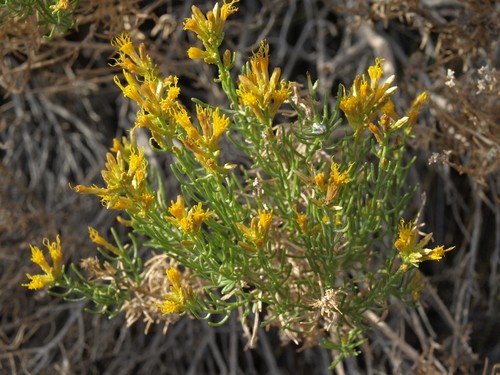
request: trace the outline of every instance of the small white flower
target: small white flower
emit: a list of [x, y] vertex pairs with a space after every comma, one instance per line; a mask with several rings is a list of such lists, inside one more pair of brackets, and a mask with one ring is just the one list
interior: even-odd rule
[[477, 71], [481, 78], [478, 80], [477, 85], [478, 90], [476, 94], [487, 91], [494, 91], [495, 87], [497, 81], [495, 75], [496, 71], [494, 68], [490, 68], [487, 64], [478, 69]]
[[449, 69], [447, 71], [447, 80], [444, 84], [451, 88], [455, 86], [456, 85], [455, 80], [455, 75], [454, 77], [455, 72], [453, 70]]

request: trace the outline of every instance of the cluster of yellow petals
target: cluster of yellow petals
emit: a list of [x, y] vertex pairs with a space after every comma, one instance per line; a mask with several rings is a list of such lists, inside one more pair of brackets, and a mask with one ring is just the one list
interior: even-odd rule
[[225, 115], [220, 113], [219, 108], [206, 108], [196, 105], [196, 115], [199, 127], [195, 126], [192, 122], [190, 116], [184, 108], [179, 107], [173, 115], [176, 121], [184, 131], [185, 135], [179, 135], [178, 139], [182, 142], [185, 147], [193, 152], [197, 160], [210, 172], [217, 172], [224, 173], [232, 169], [235, 166], [228, 164], [222, 167], [218, 165], [217, 160], [220, 152], [219, 147], [219, 142], [222, 135], [228, 128], [231, 120]]
[[214, 58], [215, 49], [219, 47], [223, 40], [224, 36], [223, 30], [227, 18], [239, 9], [233, 5], [240, 0], [234, 0], [227, 2], [224, 0], [223, 4], [216, 3], [213, 9], [207, 12], [206, 15], [196, 6], [192, 6], [192, 17], [184, 20], [184, 30], [189, 30], [195, 33], [197, 36], [203, 43], [207, 51], [203, 51], [200, 49], [194, 47], [188, 51], [189, 58], [204, 58], [206, 62], [211, 63], [215, 61], [210, 61], [210, 57]]
[[344, 91], [338, 107], [344, 112], [348, 122], [355, 132], [355, 136], [359, 137], [366, 127], [370, 130], [380, 144], [384, 144], [384, 136], [397, 130], [403, 128], [408, 135], [410, 133], [422, 107], [427, 101], [430, 98], [426, 92], [421, 93], [413, 103], [407, 115], [403, 117], [398, 116], [391, 101], [391, 97], [398, 88], [392, 85], [396, 76], [391, 76], [382, 83], [380, 81], [383, 74], [383, 60], [377, 58], [374, 65], [369, 67], [368, 72], [369, 82], [364, 74], [356, 77], [352, 86], [349, 92]]
[[60, 243], [60, 238], [58, 235], [55, 242], [50, 242], [46, 237], [43, 241], [43, 244], [48, 250], [52, 262], [52, 266], [49, 265], [42, 250], [39, 248], [30, 244], [31, 253], [32, 253], [31, 261], [39, 266], [45, 274], [34, 275], [27, 274], [25, 275], [30, 279], [30, 283], [21, 284], [29, 289], [41, 289], [47, 285], [52, 285], [56, 281], [62, 270], [62, 253]]
[[266, 42], [262, 41], [258, 50], [252, 57], [249, 64], [243, 74], [239, 75], [239, 83], [236, 92], [239, 97], [241, 104], [249, 107], [257, 119], [262, 123], [266, 123], [268, 120], [273, 118], [284, 101], [290, 96], [293, 83], [285, 80], [280, 80], [281, 71], [279, 68], [275, 68], [269, 77], [269, 46]]
[[112, 44], [117, 48], [119, 56], [115, 61], [114, 66], [120, 66], [123, 70], [123, 74], [125, 78], [125, 84], [115, 75], [114, 81], [126, 97], [136, 102], [140, 109], [134, 127], [131, 132], [132, 136], [135, 129], [145, 127], [150, 130], [153, 138], [160, 148], [167, 148], [171, 143], [171, 139], [175, 131], [175, 122], [172, 114], [182, 105], [177, 101], [181, 91], [178, 85], [178, 78], [174, 76], [163, 77], [152, 63], [151, 58], [146, 54], [145, 45], [141, 43], [137, 52], [129, 35], [123, 34], [113, 39]]
[[181, 275], [179, 271], [175, 268], [170, 268], [166, 270], [166, 275], [171, 285], [170, 289], [170, 293], [164, 296], [164, 301], [160, 304], [157, 305], [160, 309], [163, 314], [168, 314], [179, 313], [184, 312], [186, 308], [188, 303], [192, 296], [192, 290], [188, 287], [183, 287], [181, 284]]
[[427, 245], [432, 237], [432, 233], [425, 235], [422, 239], [418, 240], [418, 230], [414, 223], [410, 222], [406, 224], [402, 218], [398, 227], [398, 237], [394, 244], [394, 245], [399, 252], [402, 260], [403, 261], [402, 270], [406, 270], [410, 264], [417, 267], [420, 262], [431, 260], [441, 260], [445, 253], [455, 248], [451, 247], [446, 249], [442, 246], [438, 246], [432, 249], [426, 248]]
[[208, 210], [203, 210], [201, 202], [191, 208], [189, 211], [186, 209], [183, 197], [180, 194], [177, 198], [176, 202], [172, 201], [168, 210], [171, 216], [164, 216], [165, 220], [177, 226], [186, 233], [191, 234], [195, 234], [199, 232], [202, 223], [210, 218], [211, 214]]
[[[256, 246], [261, 248], [265, 243], [268, 237], [268, 233], [273, 219], [273, 212], [265, 210], [258, 210], [258, 215], [252, 218], [250, 228], [241, 223], [237, 223], [238, 228], [241, 230], [245, 238]], [[240, 241], [240, 245], [248, 249], [248, 245]]]
[[308, 221], [305, 213], [297, 213], [296, 221], [303, 233], [307, 232], [308, 226]]
[[151, 192], [147, 180], [147, 160], [144, 156], [144, 149], [139, 150], [124, 138], [122, 143], [115, 138], [112, 147], [107, 155], [106, 169], [101, 172], [103, 178], [107, 187], [77, 185], [73, 189], [77, 192], [84, 194], [93, 194], [99, 196], [104, 204], [108, 209], [121, 210], [126, 210], [130, 213], [135, 213], [144, 216], [154, 201], [154, 196]]
[[150, 81], [156, 79], [158, 75], [158, 72], [156, 68], [153, 64], [150, 57], [146, 54], [145, 45], [141, 43], [137, 52], [131, 38], [127, 33], [123, 33], [112, 40], [111, 44], [117, 48], [119, 56], [115, 61], [114, 66], [119, 66], [123, 69], [133, 74], [144, 77], [145, 79]]
[[384, 105], [390, 101], [390, 97], [396, 90], [397, 86], [391, 86], [395, 78], [394, 75], [390, 77], [381, 85], [380, 80], [383, 74], [383, 59], [375, 59], [375, 65], [368, 67], [368, 74], [371, 82], [368, 82], [364, 74], [356, 77], [352, 86], [348, 93], [344, 91], [338, 107], [344, 112], [349, 123], [355, 131], [358, 137], [365, 127], [371, 123]]
[[52, 13], [55, 13], [67, 10], [69, 7], [69, 0], [58, 0], [56, 4], [52, 5], [49, 7], [52, 11]]
[[[135, 101], [140, 108], [134, 127], [131, 132], [132, 137], [136, 128], [148, 128], [156, 144], [162, 149], [174, 149], [172, 139], [177, 138], [185, 147], [193, 152], [197, 160], [210, 172], [226, 173], [235, 167], [229, 164], [219, 167], [217, 160], [219, 153], [219, 142], [222, 135], [228, 128], [230, 121], [226, 115], [220, 113], [219, 109], [204, 108], [197, 104], [196, 111], [199, 127], [194, 126], [186, 109], [179, 101], [180, 89], [178, 85], [178, 78], [174, 76], [162, 77], [153, 65], [142, 43], [137, 52], [128, 34], [123, 34], [113, 40], [112, 44], [118, 48], [119, 57], [115, 65], [122, 67], [126, 83], [122, 84], [119, 78], [115, 76], [115, 82], [122, 91], [126, 97]], [[226, 8], [231, 4], [223, 4], [221, 17], [220, 10], [216, 5], [217, 12], [208, 13], [217, 20], [226, 17], [229, 12]]]
[[121, 89], [125, 96], [136, 102], [141, 109], [141, 113], [153, 115], [155, 117], [168, 117], [178, 104], [176, 100], [180, 93], [180, 88], [177, 86], [178, 82], [178, 78], [174, 76], [170, 76], [162, 80], [158, 79], [154, 81], [145, 81], [141, 82], [133, 75], [125, 71], [123, 73], [126, 79], [127, 85], [122, 84], [118, 77], [114, 78], [116, 85]]
[[341, 187], [349, 183], [350, 182], [349, 173], [352, 167], [352, 163], [344, 172], [340, 172], [340, 165], [332, 161], [328, 181], [327, 181], [324, 172], [317, 173], [314, 178], [316, 185], [321, 192], [326, 193], [324, 204], [329, 205], [334, 201], [337, 196], [339, 192]]

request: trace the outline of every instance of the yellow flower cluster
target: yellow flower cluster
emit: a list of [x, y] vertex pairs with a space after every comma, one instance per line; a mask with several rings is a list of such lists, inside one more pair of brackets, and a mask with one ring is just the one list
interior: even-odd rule
[[67, 10], [69, 7], [69, 0], [57, 0], [57, 2], [49, 7], [51, 9], [53, 14], [63, 11]]
[[119, 66], [123, 68], [123, 72], [126, 82], [125, 86], [116, 75], [114, 78], [115, 82], [122, 91], [124, 96], [135, 101], [140, 108], [134, 127], [131, 132], [132, 136], [136, 128], [145, 127], [149, 129], [154, 140], [160, 148], [167, 148], [171, 146], [171, 139], [175, 132], [175, 124], [174, 113], [179, 110], [182, 106], [177, 99], [180, 93], [178, 85], [178, 78], [174, 76], [162, 77], [146, 53], [144, 44], [139, 45], [139, 52], [136, 51], [129, 35], [123, 34], [114, 39], [112, 43], [118, 50], [119, 56], [115, 61], [114, 66]]
[[290, 96], [293, 83], [285, 80], [280, 80], [281, 71], [279, 68], [275, 68], [269, 77], [269, 46], [266, 42], [262, 41], [258, 50], [252, 57], [243, 74], [239, 75], [239, 83], [236, 92], [242, 104], [250, 108], [257, 119], [264, 124], [268, 124], [273, 118], [284, 101]]
[[[118, 48], [119, 56], [116, 60], [115, 66], [121, 66], [127, 84], [122, 84], [119, 78], [115, 76], [115, 82], [120, 88], [125, 96], [135, 101], [140, 108], [134, 127], [131, 132], [132, 138], [135, 129], [144, 127], [149, 129], [156, 144], [162, 149], [174, 149], [172, 141], [176, 137], [185, 147], [193, 152], [197, 160], [210, 172], [226, 172], [234, 167], [229, 164], [219, 167], [217, 160], [219, 153], [219, 141], [222, 135], [228, 128], [230, 121], [228, 117], [220, 113], [219, 109], [204, 108], [198, 105], [196, 111], [198, 121], [201, 133], [191, 120], [186, 109], [179, 101], [180, 90], [177, 77], [171, 76], [163, 79], [146, 53], [143, 43], [139, 47], [139, 52], [136, 51], [130, 38], [127, 34], [123, 34], [113, 40], [112, 44]], [[212, 15], [219, 23], [221, 15], [216, 16]], [[221, 8], [226, 9], [226, 4]], [[228, 12], [224, 10], [224, 15]]]
[[308, 221], [305, 213], [300, 212], [296, 212], [297, 218], [296, 216], [296, 221], [300, 228], [302, 232], [307, 233], [308, 229]]
[[56, 281], [62, 270], [62, 253], [60, 243], [60, 237], [56, 236], [56, 241], [51, 243], [46, 237], [43, 241], [43, 244], [48, 250], [52, 262], [52, 266], [49, 265], [41, 249], [30, 244], [30, 247], [32, 255], [31, 261], [39, 266], [45, 274], [35, 275], [25, 274], [30, 279], [30, 283], [21, 284], [29, 289], [41, 289], [47, 285], [52, 285]]
[[355, 131], [358, 137], [365, 127], [374, 119], [382, 107], [390, 100], [390, 96], [396, 91], [397, 86], [391, 86], [395, 78], [394, 75], [390, 77], [380, 86], [380, 80], [383, 74], [383, 60], [375, 59], [375, 65], [368, 67], [368, 74], [371, 82], [368, 82], [364, 74], [356, 77], [352, 86], [348, 93], [344, 91], [338, 107], [344, 112], [349, 123]]
[[185, 233], [194, 234], [198, 233], [202, 223], [209, 219], [212, 214], [208, 211], [203, 210], [202, 203], [199, 203], [188, 211], [186, 210], [183, 197], [179, 195], [176, 202], [171, 201], [171, 205], [168, 210], [172, 216], [164, 216], [165, 220], [177, 226], [185, 232]]
[[126, 210], [130, 213], [136, 213], [143, 217], [154, 201], [154, 196], [151, 192], [147, 182], [147, 160], [144, 156], [144, 149], [139, 150], [124, 138], [122, 143], [115, 138], [111, 151], [117, 155], [115, 157], [110, 151], [107, 155], [106, 169], [101, 172], [103, 178], [107, 186], [102, 188], [94, 185], [90, 187], [82, 185], [78, 185], [73, 188], [76, 192], [84, 194], [93, 194], [99, 196], [108, 209], [121, 210]]
[[328, 181], [326, 181], [325, 173], [321, 172], [315, 175], [315, 181], [316, 185], [321, 192], [326, 193], [324, 203], [329, 206], [336, 198], [341, 187], [349, 183], [350, 180], [348, 175], [352, 167], [352, 163], [345, 172], [340, 172], [340, 165], [332, 161]]
[[111, 44], [117, 48], [119, 56], [115, 61], [114, 66], [119, 66], [123, 69], [135, 75], [144, 77], [144, 81], [155, 81], [159, 76], [157, 69], [154, 67], [150, 57], [146, 53], [145, 45], [140, 43], [139, 52], [137, 52], [129, 34], [123, 33], [112, 40]]
[[217, 2], [212, 10], [208, 11], [205, 16], [198, 7], [192, 5], [192, 17], [184, 20], [184, 30], [189, 30], [195, 33], [202, 42], [206, 50], [195, 47], [189, 48], [188, 53], [189, 58], [194, 59], [204, 59], [205, 63], [214, 64], [220, 60], [218, 49], [224, 38], [223, 29], [228, 16], [234, 13], [239, 9], [232, 5], [240, 0], [234, 0], [228, 3], [225, 0], [221, 7]]
[[196, 109], [197, 116], [202, 132], [202, 136], [191, 122], [186, 110], [179, 110], [174, 116], [182, 128], [186, 131], [187, 137], [195, 143], [198, 147], [207, 149], [211, 152], [215, 152], [219, 149], [218, 145], [220, 138], [229, 125], [230, 121], [228, 117], [220, 114], [219, 107], [214, 110], [208, 108], [204, 108], [197, 104]]
[[401, 220], [398, 229], [399, 230], [398, 237], [394, 244], [394, 245], [399, 252], [403, 263], [401, 270], [405, 271], [408, 267], [410, 265], [417, 267], [419, 263], [428, 260], [441, 260], [445, 253], [455, 248], [451, 247], [446, 249], [442, 246], [438, 246], [432, 249], [426, 248], [424, 247], [428, 244], [432, 237], [432, 233], [426, 235], [418, 242], [418, 231], [416, 226], [411, 222], [406, 224], [402, 218]]
[[184, 131], [185, 135], [178, 135], [177, 137], [187, 149], [191, 150], [198, 161], [210, 172], [224, 173], [233, 169], [235, 165], [227, 164], [222, 167], [218, 165], [217, 160], [220, 152], [219, 147], [219, 142], [222, 135], [229, 127], [230, 121], [228, 117], [220, 113], [219, 108], [211, 109], [196, 105], [196, 111], [197, 119], [201, 130], [201, 134], [191, 121], [190, 116], [184, 108], [178, 108], [174, 115], [176, 121]]
[[[394, 81], [394, 75], [386, 79], [382, 85], [380, 82], [383, 72], [383, 59], [375, 59], [375, 65], [369, 67], [368, 72], [369, 82], [364, 75], [358, 75], [348, 93], [344, 89], [342, 97], [339, 104], [339, 108], [344, 112], [348, 122], [355, 132], [356, 137], [359, 137], [366, 127], [372, 132], [380, 144], [384, 144], [384, 136], [399, 129], [404, 128], [408, 135], [411, 131], [413, 126], [423, 105], [425, 104], [429, 97], [426, 92], [421, 93], [418, 98], [414, 101], [408, 113], [408, 115], [400, 118], [395, 111], [394, 106], [390, 98], [398, 88], [395, 86], [391, 86]], [[375, 121], [379, 115], [381, 119]]]
[[167, 314], [180, 313], [185, 311], [190, 299], [192, 298], [192, 292], [191, 288], [181, 286], [180, 273], [177, 269], [173, 268], [169, 268], [166, 272], [166, 276], [171, 284], [170, 293], [164, 296], [164, 301], [160, 304], [157, 305], [160, 309], [163, 314]]
[[[267, 239], [270, 226], [272, 222], [273, 218], [273, 212], [264, 210], [258, 210], [258, 216], [252, 218], [250, 228], [241, 223], [237, 223], [238, 228], [242, 231], [244, 237], [258, 247], [262, 247]], [[242, 247], [253, 249], [243, 242], [239, 242]]]

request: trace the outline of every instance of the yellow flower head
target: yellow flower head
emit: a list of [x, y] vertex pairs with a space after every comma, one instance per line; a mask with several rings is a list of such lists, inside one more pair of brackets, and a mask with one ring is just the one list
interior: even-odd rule
[[316, 185], [321, 192], [326, 193], [325, 200], [325, 205], [330, 205], [335, 199], [339, 192], [341, 187], [349, 183], [350, 182], [349, 173], [352, 167], [352, 163], [344, 172], [340, 172], [340, 165], [332, 161], [330, 168], [330, 173], [327, 181], [324, 173], [322, 172], [317, 173], [314, 178]]
[[219, 153], [219, 142], [221, 137], [230, 125], [230, 119], [225, 115], [220, 113], [219, 108], [205, 108], [196, 104], [196, 117], [198, 124], [193, 124], [189, 115], [185, 108], [180, 106], [173, 112], [173, 116], [176, 122], [183, 129], [182, 134], [178, 132], [177, 137], [187, 149], [193, 152], [197, 160], [211, 173], [227, 173], [226, 168], [218, 165], [217, 161]]
[[107, 208], [117, 210], [124, 210], [144, 216], [152, 203], [154, 202], [154, 197], [150, 191], [147, 181], [147, 161], [144, 156], [144, 150], [139, 150], [124, 138], [123, 144], [119, 140], [115, 140], [110, 151], [107, 155], [106, 169], [101, 172], [103, 178], [107, 186], [103, 187], [78, 185], [73, 188], [75, 191], [84, 194], [93, 194], [101, 197], [103, 203]]
[[[417, 229], [412, 222], [406, 224], [402, 218], [398, 228], [399, 232], [399, 236], [395, 243], [395, 247], [401, 252], [406, 253], [410, 253], [412, 249], [416, 248], [417, 242]], [[423, 246], [427, 245], [428, 239], [427, 241]]]
[[266, 42], [262, 41], [258, 51], [254, 53], [246, 70], [243, 74], [239, 76], [239, 83], [236, 92], [240, 99], [241, 104], [247, 106], [253, 113], [260, 122], [265, 123], [267, 119], [272, 119], [282, 104], [291, 95], [291, 88], [293, 83], [285, 80], [280, 80], [280, 76], [281, 72], [279, 68], [275, 68], [269, 77], [269, 46]]
[[149, 80], [153, 80], [157, 77], [158, 73], [156, 68], [153, 64], [150, 57], [146, 54], [145, 45], [141, 43], [137, 52], [129, 34], [124, 33], [112, 39], [111, 44], [117, 48], [119, 56], [115, 61], [115, 63], [111, 66], [119, 66], [131, 73], [142, 76]]
[[178, 77], [174, 76], [169, 76], [163, 80], [163, 82], [156, 87], [156, 96], [159, 98], [160, 106], [164, 114], [172, 116], [174, 112], [181, 104], [176, 100], [180, 94], [180, 89], [178, 86]]
[[307, 232], [307, 228], [308, 222], [306, 215], [303, 213], [297, 213], [297, 216], [296, 221], [303, 233]]
[[48, 250], [52, 262], [52, 266], [49, 265], [44, 255], [42, 250], [37, 247], [30, 244], [30, 247], [32, 255], [31, 261], [39, 266], [45, 274], [35, 275], [25, 274], [30, 279], [30, 283], [21, 284], [29, 289], [41, 289], [47, 285], [51, 285], [56, 281], [62, 270], [62, 254], [59, 234], [56, 238], [56, 242], [50, 242], [46, 237], [43, 241], [43, 244]]
[[267, 233], [272, 222], [273, 216], [273, 211], [260, 210], [258, 211], [259, 221], [259, 228], [263, 234], [267, 235]]
[[444, 253], [454, 249], [454, 246], [446, 249], [442, 246], [435, 247], [434, 249], [424, 248], [428, 244], [432, 237], [432, 233], [425, 235], [419, 242], [418, 237], [418, 228], [411, 222], [406, 224], [402, 218], [398, 228], [398, 237], [394, 244], [394, 245], [399, 252], [402, 260], [403, 260], [403, 270], [407, 269], [408, 265], [412, 265], [417, 267], [420, 262], [428, 260], [440, 260], [444, 255]]
[[192, 207], [188, 213], [188, 216], [192, 219], [193, 223], [193, 229], [196, 233], [203, 222], [207, 221], [212, 215], [209, 210], [203, 210], [203, 208], [202, 203], [198, 203], [197, 205]]
[[383, 60], [378, 58], [376, 59], [375, 60], [375, 65], [369, 67], [368, 70], [368, 74], [370, 78], [370, 85], [372, 89], [372, 90], [376, 90], [378, 86], [379, 81], [383, 74], [382, 63], [383, 65]]
[[[194, 32], [208, 50], [218, 48], [222, 42], [224, 36], [223, 31], [225, 23], [229, 15], [234, 13], [239, 9], [232, 5], [240, 0], [233, 0], [228, 2], [224, 1], [221, 7], [217, 2], [212, 10], [208, 11], [205, 16], [198, 7], [192, 5], [192, 17], [185, 20], [184, 23], [184, 30], [189, 30]], [[192, 52], [193, 57], [198, 52]]]
[[368, 67], [368, 76], [371, 82], [368, 82], [365, 75], [357, 76], [354, 81], [354, 83], [348, 93], [344, 92], [339, 104], [339, 108], [344, 112], [349, 123], [355, 131], [356, 136], [359, 136], [364, 129], [372, 122], [379, 112], [390, 100], [391, 95], [395, 92], [396, 87], [391, 85], [394, 80], [394, 76], [389, 77], [383, 84], [380, 84], [380, 80], [383, 74], [383, 59], [375, 59], [375, 65]]
[[182, 196], [178, 194], [177, 198], [177, 202], [171, 201], [171, 205], [168, 210], [170, 214], [179, 220], [185, 217], [185, 211], [184, 200]]
[[50, 6], [49, 8], [52, 9], [52, 13], [55, 13], [67, 10], [69, 7], [69, 0], [58, 0], [56, 4]]
[[334, 162], [331, 163], [331, 168], [330, 175], [328, 181], [329, 185], [335, 184], [333, 185], [341, 186], [346, 184], [350, 181], [349, 180], [348, 174], [353, 165], [351, 164], [346, 171], [342, 172], [341, 173], [339, 169], [340, 165]]
[[174, 113], [174, 117], [177, 123], [182, 127], [190, 141], [197, 144], [199, 147], [203, 147], [202, 138], [197, 129], [193, 124], [187, 111], [184, 107], [178, 107]]
[[181, 284], [181, 275], [179, 271], [175, 268], [170, 268], [166, 270], [166, 275], [171, 285], [170, 288], [170, 293], [164, 296], [164, 301], [160, 304], [157, 305], [160, 309], [163, 314], [167, 314], [180, 313], [186, 310], [187, 305], [192, 297], [192, 292], [191, 288], [187, 287], [183, 287]]
[[198, 105], [196, 107], [197, 118], [202, 129], [203, 133], [203, 140], [199, 145], [207, 148], [210, 152], [214, 152], [218, 150], [219, 141], [222, 135], [227, 129], [230, 123], [230, 119], [223, 114], [221, 116], [219, 108], [212, 109], [210, 108], [204, 108]]
[[264, 210], [258, 210], [258, 215], [251, 220], [250, 228], [241, 223], [237, 223], [238, 228], [241, 230], [245, 238], [253, 243], [258, 247], [262, 247], [267, 239], [269, 230], [273, 219], [273, 212]]
[[[384, 83], [380, 83], [383, 72], [383, 59], [375, 59], [375, 64], [368, 68], [369, 83], [365, 75], [357, 75], [351, 88], [348, 92], [344, 91], [338, 107], [344, 112], [348, 122], [355, 132], [356, 137], [360, 136], [366, 127], [369, 129], [381, 145], [386, 142], [385, 134], [392, 133], [403, 128], [406, 134], [410, 134], [420, 111], [423, 106], [429, 99], [429, 95], [425, 92], [421, 93], [414, 101], [407, 115], [403, 117], [398, 116], [391, 101], [391, 97], [398, 87], [391, 86], [394, 80], [394, 76], [389, 77]], [[376, 117], [381, 117], [376, 126]]]
[[111, 42], [112, 45], [118, 49], [119, 53], [122, 53], [130, 56], [134, 58], [135, 59], [139, 60], [139, 57], [136, 51], [130, 36], [126, 33], [124, 33], [114, 38]]
[[194, 234], [198, 233], [201, 227], [202, 223], [209, 219], [211, 215], [210, 211], [202, 209], [202, 203], [199, 203], [188, 211], [186, 210], [183, 197], [179, 195], [176, 202], [172, 201], [168, 211], [173, 216], [164, 216], [165, 220], [177, 226], [185, 232], [185, 233]]

